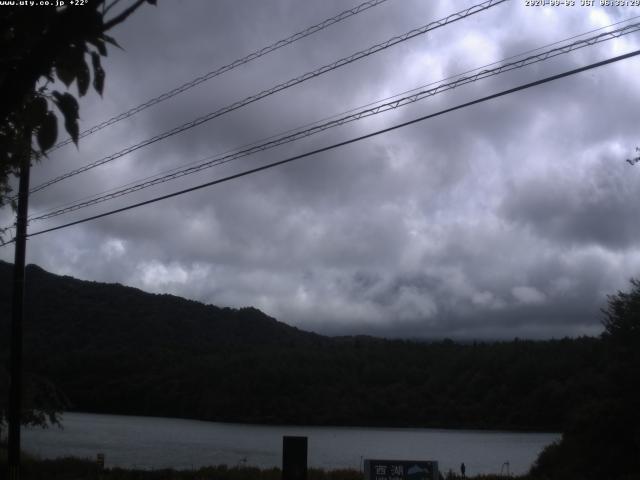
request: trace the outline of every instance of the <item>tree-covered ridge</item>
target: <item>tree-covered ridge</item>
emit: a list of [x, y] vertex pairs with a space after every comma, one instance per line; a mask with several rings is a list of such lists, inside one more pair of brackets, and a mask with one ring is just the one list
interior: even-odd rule
[[[53, 275], [31, 265], [27, 273], [27, 320], [25, 324], [25, 357], [29, 370], [53, 381], [69, 398], [76, 411], [171, 416], [224, 421], [309, 424], [410, 426], [561, 430], [575, 406], [598, 396], [604, 382], [604, 347], [600, 340], [591, 338], [463, 344], [446, 341], [430, 343], [355, 337], [331, 338], [302, 331], [279, 322], [254, 308], [236, 309], [214, 307], [168, 295], [156, 295], [120, 285], [89, 282]], [[0, 291], [0, 317], [3, 329], [8, 328], [10, 289]], [[0, 263], [0, 278], [10, 286], [11, 264]]]

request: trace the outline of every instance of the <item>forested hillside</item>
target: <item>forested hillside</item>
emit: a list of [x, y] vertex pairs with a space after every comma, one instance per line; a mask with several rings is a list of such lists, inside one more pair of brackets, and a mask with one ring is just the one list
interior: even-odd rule
[[[53, 381], [69, 398], [76, 411], [187, 417], [211, 420], [269, 423], [411, 426], [560, 430], [576, 404], [597, 395], [603, 380], [603, 348], [598, 338], [463, 344], [446, 341], [431, 342], [392, 341], [363, 337], [329, 338], [290, 327], [253, 308], [236, 309], [220, 308], [168, 295], [156, 295], [120, 285], [89, 282], [51, 274], [35, 266], [28, 267], [27, 316], [25, 323], [25, 359], [28, 369]], [[0, 289], [0, 318], [3, 358], [6, 358], [11, 288]], [[11, 265], [0, 262], [0, 278], [3, 286], [10, 286]]]

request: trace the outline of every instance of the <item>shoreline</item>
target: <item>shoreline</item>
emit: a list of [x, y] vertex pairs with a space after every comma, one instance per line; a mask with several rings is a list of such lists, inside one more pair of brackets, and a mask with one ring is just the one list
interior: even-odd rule
[[[25, 480], [38, 480], [46, 478], [52, 480], [101, 480], [105, 479], [116, 480], [281, 480], [282, 474], [281, 469], [276, 467], [267, 469], [238, 466], [230, 467], [226, 465], [209, 466], [188, 470], [162, 469], [100, 468], [96, 461], [85, 458], [69, 457], [54, 459], [40, 459], [25, 454], [21, 467], [21, 478]], [[357, 470], [349, 469], [328, 470], [313, 468], [308, 468], [307, 480], [363, 480], [363, 473]], [[466, 480], [503, 480], [507, 478], [514, 480], [537, 480], [527, 475], [523, 476], [507, 476], [496, 474], [482, 474], [475, 476], [466, 476]], [[6, 468], [5, 446], [0, 445], [0, 472], [4, 472]], [[456, 474], [451, 475], [450, 472], [440, 472], [443, 480], [457, 480], [463, 478]]]
[[484, 428], [475, 426], [434, 426], [412, 425], [363, 425], [355, 423], [351, 424], [306, 423], [258, 422], [234, 420], [235, 421], [215, 420], [211, 420], [192, 417], [144, 415], [140, 414], [96, 412], [73, 410], [62, 412], [62, 416], [66, 413], [94, 415], [117, 416], [150, 419], [179, 420], [184, 421], [202, 422], [210, 424], [235, 425], [259, 427], [280, 427], [287, 428], [291, 427], [300, 428], [308, 427], [315, 428], [340, 429], [365, 429], [388, 430], [418, 430], [445, 431], [462, 431], [470, 433], [478, 432], [479, 433], [496, 433], [507, 434], [511, 433], [518, 434], [548, 434], [561, 435], [561, 429], [553, 430], [530, 428], [510, 428], [488, 427]]

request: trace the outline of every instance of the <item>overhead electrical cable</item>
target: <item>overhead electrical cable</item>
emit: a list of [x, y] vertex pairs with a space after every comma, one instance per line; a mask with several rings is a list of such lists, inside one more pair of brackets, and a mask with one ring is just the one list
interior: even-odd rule
[[[31, 233], [26, 237], [32, 237], [66, 228], [147, 205], [236, 179], [315, 155], [370, 138], [455, 111], [547, 83], [599, 67], [640, 55], [640, 49], [635, 51], [581, 67], [505, 90], [471, 101], [467, 102], [430, 114], [367, 134], [321, 148], [248, 170], [222, 178], [148, 200], [64, 224]], [[4, 245], [15, 242], [11, 240]]]
[[[181, 166], [176, 167], [142, 178], [137, 179], [120, 186], [116, 187], [50, 208], [41, 214], [30, 216], [29, 221], [42, 219], [45, 214], [49, 218], [48, 214], [89, 201], [93, 204], [102, 202], [92, 202], [96, 199], [137, 184], [162, 177], [210, 159], [217, 158], [260, 144], [287, 134], [331, 120], [370, 106], [400, 97], [408, 93], [413, 93], [430, 86], [480, 70], [495, 65], [514, 59], [519, 58], [534, 52], [578, 38], [640, 18], [638, 15], [595, 29], [575, 35], [496, 61], [433, 82], [348, 110], [265, 138], [260, 139], [236, 148]], [[628, 33], [633, 33], [630, 29], [635, 26], [629, 26], [609, 32], [617, 38]], [[78, 209], [74, 207], [71, 211]], [[8, 225], [5, 229], [12, 227]], [[586, 39], [587, 42], [593, 39]]]
[[[85, 130], [79, 134], [79, 138], [83, 138], [100, 130], [132, 116], [152, 106], [164, 101], [207, 81], [288, 45], [318, 32], [326, 28], [387, 1], [388, 0], [368, 0], [350, 9], [344, 11], [315, 25], [309, 27], [286, 38], [273, 43], [232, 62], [198, 77], [156, 97]], [[56, 144], [50, 151], [54, 150], [71, 143], [73, 139], [69, 138]]]
[[197, 126], [266, 97], [366, 57], [400, 43], [483, 11], [505, 2], [509, 0], [487, 0], [481, 3], [452, 14], [446, 17], [392, 38], [312, 71], [279, 84], [273, 87], [222, 108], [136, 144], [79, 168], [68, 172], [45, 182], [32, 188], [29, 193], [34, 193], [61, 181], [122, 157], [139, 149]]
[[[390, 100], [395, 99], [407, 94], [416, 92], [427, 87], [449, 80], [514, 59], [578, 38], [640, 18], [640, 14], [614, 23], [578, 34], [513, 55], [472, 69], [449, 76], [437, 81], [432, 82], [353, 108], [288, 130], [268, 137], [256, 140], [244, 145], [195, 161], [128, 182], [122, 185], [115, 187], [49, 208], [44, 213], [48, 213], [89, 200], [109, 194], [121, 189], [149, 180], [161, 177], [185, 168], [199, 164], [209, 159], [216, 158], [254, 146], [296, 131], [314, 126], [359, 110], [368, 107]], [[36, 216], [32, 215], [29, 220]]]
[[475, 74], [468, 76], [463, 76], [451, 82], [439, 84], [435, 87], [417, 92], [407, 96], [344, 116], [306, 129], [295, 131], [256, 145], [226, 155], [209, 157], [203, 163], [179, 169], [173, 169], [170, 173], [119, 189], [42, 214], [30, 217], [28, 221], [44, 220], [84, 208], [135, 192], [219, 165], [262, 151], [307, 137], [326, 130], [414, 103], [424, 99], [482, 79], [497, 75], [547, 60], [551, 58], [639, 31], [640, 23], [636, 23], [562, 46], [529, 56], [519, 60], [501, 65], [495, 68], [482, 70]]

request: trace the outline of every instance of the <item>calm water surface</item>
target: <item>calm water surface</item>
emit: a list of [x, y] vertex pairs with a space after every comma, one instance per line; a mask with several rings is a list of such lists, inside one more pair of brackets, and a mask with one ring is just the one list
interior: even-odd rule
[[426, 429], [303, 427], [228, 424], [166, 418], [70, 413], [65, 413], [63, 419], [64, 429], [28, 429], [23, 431], [23, 445], [26, 451], [44, 458], [67, 456], [94, 458], [98, 452], [105, 453], [105, 466], [150, 469], [168, 468], [187, 469], [220, 464], [265, 467], [281, 467], [282, 435], [308, 436], [308, 466], [327, 469], [347, 468], [360, 469], [362, 458], [384, 458], [440, 461], [440, 471], [458, 470], [461, 462], [466, 463], [468, 475], [483, 473], [499, 473], [504, 463], [508, 461], [511, 473], [525, 473], [545, 446], [560, 438], [558, 434], [524, 433]]

